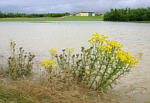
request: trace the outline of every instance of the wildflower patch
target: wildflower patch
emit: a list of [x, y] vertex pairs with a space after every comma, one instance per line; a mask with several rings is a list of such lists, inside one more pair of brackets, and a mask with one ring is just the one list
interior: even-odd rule
[[57, 53], [56, 49], [54, 49], [50, 50], [51, 56], [54, 60], [48, 59], [44, 61], [43, 60], [42, 66], [43, 66], [51, 73], [55, 72], [57, 71], [52, 69], [57, 68], [60, 70], [56, 72], [64, 72], [72, 74], [73, 77], [79, 82], [84, 82], [90, 88], [92, 88], [99, 91], [105, 91], [112, 87], [112, 84], [123, 75], [131, 71], [131, 68], [135, 67], [138, 61], [135, 57], [131, 56], [129, 52], [124, 52], [126, 51], [122, 50], [123, 45], [119, 43], [116, 41], [112, 41], [108, 40], [108, 36], [106, 36], [102, 34], [101, 36], [97, 33], [93, 34], [92, 38], [89, 40], [90, 46], [89, 48], [81, 47], [81, 52], [80, 52], [76, 54], [73, 53], [73, 49], [69, 49], [69, 48], [62, 50], [62, 54], [55, 54]]

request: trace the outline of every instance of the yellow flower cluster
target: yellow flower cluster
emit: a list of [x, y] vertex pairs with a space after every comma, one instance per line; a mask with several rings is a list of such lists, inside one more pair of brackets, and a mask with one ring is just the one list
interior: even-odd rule
[[91, 42], [92, 44], [96, 42], [100, 42], [104, 43], [105, 42], [109, 45], [116, 47], [120, 47], [124, 46], [116, 41], [105, 40], [109, 37], [107, 35], [106, 37], [103, 33], [101, 36], [97, 33], [95, 34], [93, 34], [93, 37], [89, 40], [90, 44]]
[[68, 53], [72, 53], [74, 50], [71, 48], [67, 48], [66, 50]]
[[106, 40], [104, 39], [109, 37], [107, 35], [106, 37], [103, 33], [101, 36], [97, 33], [92, 35], [94, 36], [88, 41], [93, 44], [94, 43], [97, 41], [98, 42], [105, 42]]
[[[120, 48], [124, 46], [116, 41], [105, 40], [109, 37], [107, 35], [106, 37], [103, 33], [101, 36], [97, 33], [95, 34], [93, 34], [93, 36], [89, 41], [91, 44], [96, 43], [103, 43], [99, 46], [97, 46], [97, 49], [103, 51], [107, 51], [108, 54], [111, 54], [113, 50], [115, 54], [115, 58], [114, 56], [112, 60], [111, 58], [111, 62], [113, 62], [117, 59], [119, 59], [123, 62], [127, 64], [130, 64], [132, 68], [133, 67], [134, 67], [138, 61], [137, 59], [136, 61], [136, 58], [130, 55], [129, 52], [125, 52]], [[99, 57], [101, 56], [99, 55], [98, 55]]]
[[129, 52], [124, 52], [123, 50], [119, 49], [119, 51], [115, 51], [116, 56], [115, 59], [119, 59], [118, 58], [123, 62], [128, 63], [126, 64], [131, 64], [131, 67], [134, 67], [138, 61], [137, 59], [136, 61], [136, 58], [130, 55]]
[[111, 41], [107, 40], [107, 42], [106, 40], [107, 44], [115, 47], [122, 47], [124, 46], [116, 41]]
[[57, 68], [56, 61], [54, 61], [51, 59], [47, 59], [43, 61], [41, 65], [44, 67], [46, 67]]
[[112, 49], [113, 48], [109, 45], [106, 46], [104, 45], [96, 47], [100, 50], [102, 50], [109, 51], [109, 53]]
[[92, 44], [97, 41], [95, 39], [91, 39], [88, 41]]
[[88, 75], [91, 73], [89, 72], [91, 71], [87, 70], [84, 72]]
[[53, 48], [48, 50], [50, 51], [48, 52], [53, 53], [55, 53], [56, 55], [57, 51], [57, 50]]
[[102, 39], [103, 37], [104, 39], [109, 37], [107, 35], [106, 37], [103, 33], [102, 35]]

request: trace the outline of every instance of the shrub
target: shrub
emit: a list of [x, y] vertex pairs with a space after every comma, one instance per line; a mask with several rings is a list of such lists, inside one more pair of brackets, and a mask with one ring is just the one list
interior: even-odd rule
[[30, 14], [16, 13], [4, 13], [0, 11], [0, 18], [4, 18], [9, 17], [7, 18], [11, 17], [15, 18], [13, 17], [59, 17], [68, 16], [71, 14], [69, 13], [53, 13], [39, 14], [40, 13], [37, 14], [33, 13], [35, 14]]
[[150, 19], [150, 8], [141, 8], [133, 9], [129, 8], [125, 8], [123, 9], [111, 9], [108, 13], [107, 11], [104, 15], [104, 20], [107, 21], [149, 21]]
[[8, 68], [7, 72], [10, 77], [15, 80], [17, 79], [21, 79], [22, 77], [26, 77], [31, 75], [33, 67], [33, 60], [35, 56], [30, 53], [26, 54], [21, 46], [19, 49], [19, 53], [17, 55], [16, 50], [16, 43], [14, 41], [10, 41], [10, 45], [11, 53], [10, 57], [8, 59]]
[[73, 54], [73, 49], [64, 49], [61, 54], [58, 55], [56, 49], [50, 49], [50, 54], [51, 52], [52, 59], [55, 59], [56, 61], [50, 59], [51, 60], [46, 60], [41, 64], [52, 73], [53, 71], [57, 71], [52, 68], [57, 68], [56, 63], [57, 60], [57, 63], [59, 68], [58, 72], [62, 72], [71, 73], [74, 78], [77, 79], [78, 82], [85, 82], [89, 88], [92, 88], [99, 91], [104, 91], [110, 89], [108, 88], [112, 88], [112, 84], [123, 75], [131, 71], [131, 67], [132, 69], [136, 64], [138, 62], [135, 57], [131, 56], [129, 52], [125, 52], [120, 48], [124, 45], [118, 43], [117, 41], [113, 41], [107, 40], [108, 37], [104, 35], [100, 35], [96, 33], [97, 34], [93, 34], [93, 36], [89, 41], [91, 46], [87, 49], [84, 47], [81, 48], [81, 52], [77, 54]]

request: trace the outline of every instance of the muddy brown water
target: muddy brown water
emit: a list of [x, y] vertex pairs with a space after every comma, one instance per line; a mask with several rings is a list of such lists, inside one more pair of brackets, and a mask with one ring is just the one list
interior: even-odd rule
[[[121, 78], [118, 83], [111, 92], [110, 94], [114, 99], [118, 99], [120, 101], [124, 103], [139, 103], [150, 102], [150, 23], [132, 23], [118, 22], [88, 21], [90, 22], [84, 21], [80, 22], [80, 21], [73, 22], [73, 21], [58, 21], [54, 22], [0, 22], [0, 58], [7, 57], [9, 54], [9, 41], [14, 39], [17, 43], [18, 47], [22, 46], [26, 49], [24, 50], [30, 51], [37, 55], [38, 59], [41, 61], [48, 57], [49, 53], [48, 54], [48, 49], [53, 48], [60, 50], [64, 48], [74, 48], [77, 52], [81, 46], [87, 46], [89, 45], [88, 41], [93, 33], [105, 34], [105, 35], [109, 36], [111, 40], [116, 40], [122, 44], [124, 45], [124, 49], [130, 52], [139, 59], [139, 57], [138, 53], [143, 53], [143, 56], [142, 56], [140, 61], [137, 66], [133, 69], [131, 73]], [[6, 60], [1, 60], [1, 65]]]

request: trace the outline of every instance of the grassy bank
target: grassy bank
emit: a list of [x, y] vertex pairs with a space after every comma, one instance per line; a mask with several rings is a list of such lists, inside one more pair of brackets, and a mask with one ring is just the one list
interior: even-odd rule
[[104, 21], [107, 22], [119, 22], [132, 23], [150, 23], [150, 21]]
[[141, 23], [150, 23], [150, 21], [128, 21], [130, 22]]
[[[116, 103], [110, 99], [110, 97], [105, 94], [104, 97], [100, 97], [96, 91], [90, 90], [83, 85], [81, 84], [77, 84], [72, 80], [69, 78], [54, 78], [49, 81], [49, 82], [44, 79], [41, 78], [40, 81], [22, 80], [17, 81], [11, 80], [7, 80], [7, 81], [0, 79], [0, 103]], [[118, 103], [120, 102], [116, 102]]]
[[[104, 17], [103, 19], [103, 16], [96, 16], [90, 17], [86, 17], [82, 16], [84, 17], [76, 16], [70, 16], [68, 17], [46, 17], [32, 18], [0, 18], [0, 21], [103, 21]], [[150, 21], [112, 21], [115, 22], [126, 22], [141, 23], [150, 23]]]
[[0, 18], [0, 21], [102, 21], [103, 20], [103, 16], [92, 16], [94, 17], [90, 16], [92, 17], [88, 16], [90, 17], [82, 16], [83, 17], [79, 16], [68, 16], [66, 17], [46, 17], [32, 18]]

